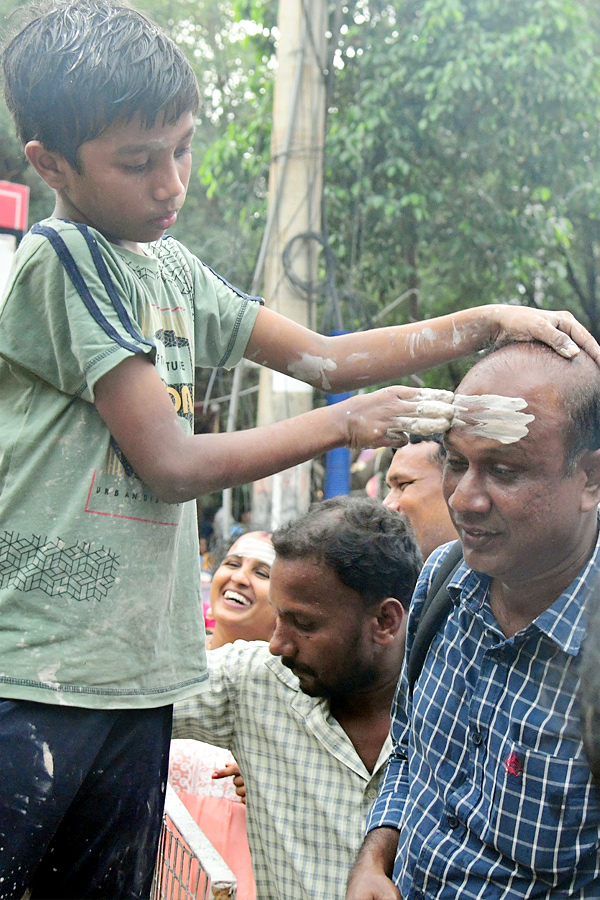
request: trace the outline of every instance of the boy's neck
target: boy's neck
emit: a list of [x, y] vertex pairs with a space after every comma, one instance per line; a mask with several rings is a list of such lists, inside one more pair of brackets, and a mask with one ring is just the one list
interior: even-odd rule
[[110, 242], [114, 244], [125, 248], [134, 253], [136, 253], [145, 257], [149, 255], [146, 250], [144, 245], [134, 242], [127, 241], [107, 238]]
[[[58, 194], [52, 216], [61, 219], [72, 222], [77, 222], [96, 228], [93, 224], [87, 221], [82, 221], [82, 217], [74, 217], [73, 212], [68, 203], [63, 202], [60, 194]], [[117, 238], [100, 231], [108, 241], [116, 246], [120, 246], [134, 253], [147, 257], [148, 254], [143, 245], [137, 242]]]

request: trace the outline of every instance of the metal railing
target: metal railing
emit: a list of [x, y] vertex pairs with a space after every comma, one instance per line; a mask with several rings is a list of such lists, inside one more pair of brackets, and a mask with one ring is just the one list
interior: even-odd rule
[[235, 876], [195, 821], [171, 786], [168, 783], [157, 861], [150, 900], [235, 900], [237, 893], [237, 884]]

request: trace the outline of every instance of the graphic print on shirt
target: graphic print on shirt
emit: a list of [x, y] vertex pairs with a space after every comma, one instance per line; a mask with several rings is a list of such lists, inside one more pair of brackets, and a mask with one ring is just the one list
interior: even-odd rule
[[108, 548], [97, 548], [80, 540], [70, 545], [60, 539], [54, 540], [36, 535], [26, 535], [4, 530], [0, 535], [0, 589], [12, 587], [25, 592], [39, 590], [50, 597], [61, 596], [70, 597], [78, 601], [103, 599], [113, 585], [118, 565], [118, 557]]

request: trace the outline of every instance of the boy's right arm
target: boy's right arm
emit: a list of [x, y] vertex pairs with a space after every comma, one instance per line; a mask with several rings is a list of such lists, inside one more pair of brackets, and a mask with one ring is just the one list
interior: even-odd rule
[[[150, 360], [141, 354], [124, 360], [99, 379], [95, 387], [95, 403], [98, 411], [128, 462], [159, 499], [172, 503], [182, 502], [226, 487], [250, 482], [298, 464], [336, 447], [347, 446], [358, 448], [397, 445], [404, 442], [398, 416], [422, 420], [422, 398], [417, 389], [398, 386], [386, 388], [369, 394], [355, 396], [344, 402], [316, 409], [282, 422], [233, 433], [185, 435], [167, 390]], [[432, 404], [430, 431], [446, 430], [453, 408], [446, 402]], [[441, 419], [436, 417], [441, 405]]]

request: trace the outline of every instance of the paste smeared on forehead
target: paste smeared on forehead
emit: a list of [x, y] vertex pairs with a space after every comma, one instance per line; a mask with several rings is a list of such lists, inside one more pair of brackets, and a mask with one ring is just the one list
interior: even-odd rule
[[251, 535], [245, 535], [238, 539], [228, 555], [258, 560], [271, 567], [275, 559], [275, 551], [271, 543], [260, 539]]
[[454, 394], [454, 416], [451, 427], [464, 427], [472, 434], [505, 444], [517, 442], [529, 433], [528, 424], [535, 420], [535, 416], [522, 411], [527, 407], [527, 402], [522, 398], [488, 394], [470, 395]]

